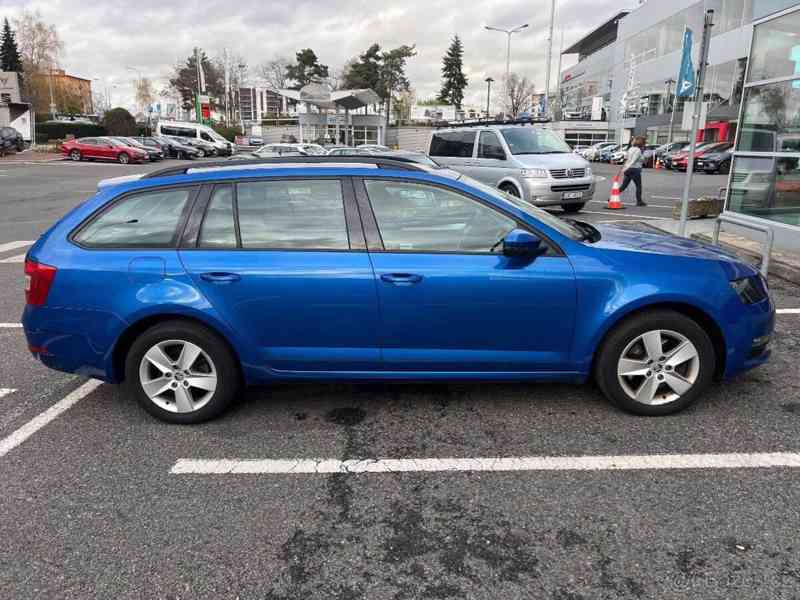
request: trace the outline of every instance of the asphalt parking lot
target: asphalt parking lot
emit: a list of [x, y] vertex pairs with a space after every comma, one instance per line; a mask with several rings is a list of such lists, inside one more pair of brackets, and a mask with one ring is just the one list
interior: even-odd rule
[[[764, 467], [779, 454], [799, 466], [800, 385], [794, 372], [800, 359], [800, 311], [778, 315], [771, 362], [759, 369], [712, 388], [703, 401], [679, 415], [652, 419], [630, 416], [611, 407], [592, 386], [508, 384], [294, 385], [252, 389], [218, 421], [195, 427], [170, 426], [155, 420], [125, 399], [118, 388], [47, 370], [31, 358], [18, 324], [23, 302], [22, 258], [27, 247], [54, 220], [92, 193], [99, 179], [164, 167], [60, 163], [0, 165], [0, 594], [0, 598], [341, 599], [546, 598], [556, 600], [607, 598], [800, 598], [800, 493], [796, 467]], [[602, 182], [584, 217], [593, 221], [667, 218], [683, 179], [678, 174], [645, 172], [649, 208], [610, 212], [602, 210], [611, 182]], [[774, 279], [771, 290], [779, 309], [800, 309], [800, 289]], [[726, 177], [698, 175], [694, 194], [716, 192]], [[499, 458], [528, 460], [524, 470], [495, 470]], [[403, 460], [367, 473], [371, 459]], [[318, 460], [346, 461], [326, 470]], [[237, 464], [250, 465], [252, 473], [234, 473]], [[599, 469], [586, 466], [596, 459], [607, 465]], [[559, 458], [546, 468], [542, 457]]]

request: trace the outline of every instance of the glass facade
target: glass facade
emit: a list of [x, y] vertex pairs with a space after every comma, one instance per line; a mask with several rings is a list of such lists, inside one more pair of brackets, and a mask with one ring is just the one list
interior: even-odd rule
[[731, 177], [728, 210], [800, 227], [800, 11], [778, 17], [755, 26], [748, 78], [745, 88], [740, 129]]

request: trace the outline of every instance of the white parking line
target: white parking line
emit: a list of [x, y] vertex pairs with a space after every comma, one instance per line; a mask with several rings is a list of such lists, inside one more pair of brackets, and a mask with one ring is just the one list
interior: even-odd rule
[[15, 392], [16, 390], [17, 389], [7, 388], [0, 388], [0, 399]]
[[776, 313], [779, 314], [800, 314], [800, 308], [792, 308], [788, 309], [776, 309]]
[[8, 263], [6, 264], [15, 263], [23, 263], [25, 259], [26, 254], [19, 254], [21, 255], [17, 255], [1, 260], [0, 259], [0, 263]]
[[30, 246], [35, 242], [32, 241], [14, 241], [3, 244], [0, 244], [0, 253], [2, 253], [19, 248]]
[[9, 328], [9, 329], [16, 328], [22, 328], [22, 324], [20, 323], [0, 323], [0, 329]]
[[681, 197], [665, 196], [651, 195], [653, 196], [649, 196], [654, 199], [669, 200], [681, 200]]
[[487, 471], [503, 472], [528, 471], [589, 471], [634, 470], [711, 469], [767, 468], [783, 467], [800, 468], [800, 453], [796, 452], [781, 453], [682, 454], [646, 455], [594, 456], [479, 458], [375, 459], [353, 460], [321, 459], [272, 460], [266, 459], [224, 460], [194, 459], [179, 459], [170, 470], [170, 474], [268, 474], [272, 475], [358, 473], [431, 472], [464, 472]]
[[45, 426], [92, 392], [103, 383], [98, 380], [90, 380], [46, 410], [35, 417], [27, 423], [4, 438], [0, 440], [0, 458], [21, 444], [40, 429]]

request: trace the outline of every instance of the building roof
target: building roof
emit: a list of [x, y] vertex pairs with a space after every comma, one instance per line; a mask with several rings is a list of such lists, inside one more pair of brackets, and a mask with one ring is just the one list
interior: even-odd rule
[[330, 91], [322, 85], [310, 84], [299, 90], [291, 90], [285, 89], [277, 90], [278, 94], [299, 102], [305, 102], [321, 108], [326, 108], [330, 109], [339, 107], [352, 110], [380, 102], [381, 100], [377, 93], [371, 89], [359, 89]]
[[630, 10], [621, 10], [602, 24], [591, 31], [562, 52], [562, 54], [579, 54], [582, 56], [587, 56], [616, 41], [618, 24], [621, 19], [631, 12]]

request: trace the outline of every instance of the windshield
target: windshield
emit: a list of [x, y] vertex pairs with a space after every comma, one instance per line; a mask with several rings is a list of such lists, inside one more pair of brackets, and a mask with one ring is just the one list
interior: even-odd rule
[[567, 222], [525, 201], [518, 197], [512, 196], [495, 188], [482, 183], [465, 175], [461, 175], [458, 180], [463, 182], [482, 191], [488, 195], [508, 203], [559, 232], [563, 235], [573, 240], [578, 241], [584, 239], [584, 235], [581, 230]]
[[551, 154], [570, 153], [571, 151], [568, 145], [559, 137], [550, 130], [530, 127], [509, 127], [500, 130], [508, 146], [510, 151], [513, 155], [532, 154]]

